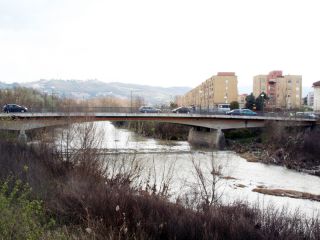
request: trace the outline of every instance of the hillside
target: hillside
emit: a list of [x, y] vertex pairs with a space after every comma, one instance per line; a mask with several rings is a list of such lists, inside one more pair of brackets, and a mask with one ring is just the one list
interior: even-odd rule
[[10, 88], [19, 86], [36, 89], [42, 92], [57, 95], [55, 96], [85, 99], [103, 96], [112, 96], [122, 98], [130, 98], [132, 93], [132, 97], [143, 97], [147, 104], [164, 104], [170, 102], [177, 95], [181, 95], [192, 89], [187, 87], [171, 87], [167, 88], [154, 86], [143, 85], [114, 82], [108, 83], [97, 80], [58, 80], [54, 79], [48, 80], [42, 79], [38, 81], [17, 84], [17, 83], [10, 84], [2, 83], [0, 81], [0, 88]]

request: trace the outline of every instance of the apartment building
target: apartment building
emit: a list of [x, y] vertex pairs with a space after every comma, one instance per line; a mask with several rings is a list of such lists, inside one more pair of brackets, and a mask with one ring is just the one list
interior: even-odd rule
[[245, 108], [246, 100], [246, 96], [247, 98], [248, 94], [240, 94], [238, 97], [238, 101], [240, 109], [241, 108]]
[[229, 103], [233, 101], [238, 101], [238, 91], [237, 86], [238, 82], [237, 77], [234, 72], [218, 72], [218, 74], [211, 77], [187, 93], [178, 100], [185, 106], [195, 105], [194, 106], [202, 108], [215, 108], [218, 104]]
[[266, 103], [266, 107], [270, 108], [293, 109], [301, 107], [302, 97], [302, 75], [283, 75], [282, 71], [272, 71], [267, 75], [260, 75], [254, 76], [253, 83], [253, 93], [255, 97], [258, 97], [262, 92], [266, 93], [269, 99]]
[[307, 106], [312, 107], [313, 107], [314, 103], [314, 92], [309, 92], [307, 96]]
[[313, 110], [319, 112], [320, 110], [320, 81], [318, 81], [313, 83], [314, 93], [314, 97]]

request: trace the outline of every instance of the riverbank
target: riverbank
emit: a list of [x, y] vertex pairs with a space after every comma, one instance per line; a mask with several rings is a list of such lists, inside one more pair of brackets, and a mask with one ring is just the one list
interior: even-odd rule
[[313, 134], [308, 133], [306, 134], [298, 134], [294, 137], [288, 137], [288, 139], [285, 143], [282, 141], [268, 140], [266, 139], [261, 142], [261, 135], [255, 138], [245, 139], [227, 140], [227, 149], [234, 151], [240, 155], [243, 158], [250, 162], [263, 162], [261, 163], [283, 166], [287, 168], [317, 176], [320, 176], [320, 161], [318, 153], [320, 146], [319, 142], [315, 136], [319, 134], [316, 132]]
[[[9, 203], [6, 211], [1, 211], [0, 221], [9, 223], [18, 218], [18, 213], [25, 214], [24, 209], [28, 209], [28, 221], [17, 221], [12, 225], [8, 225], [4, 232], [0, 229], [2, 236], [9, 231], [16, 230], [13, 235], [19, 239], [96, 239], [212, 239], [299, 239], [303, 238], [314, 239], [320, 239], [320, 222], [316, 219], [306, 219], [302, 216], [296, 215], [292, 217], [285, 211], [279, 211], [273, 207], [263, 210], [253, 206], [249, 207], [246, 202], [236, 202], [223, 205], [217, 202], [207, 202], [199, 195], [181, 196], [174, 201], [169, 201], [166, 189], [170, 188], [165, 181], [163, 185], [158, 186], [149, 181], [144, 182], [135, 181], [141, 174], [142, 169], [134, 159], [118, 159], [121, 164], [131, 163], [117, 167], [113, 164], [117, 159], [100, 159], [93, 148], [83, 148], [74, 154], [66, 161], [59, 152], [45, 145], [40, 146], [29, 146], [6, 142], [0, 142], [0, 164], [4, 167], [0, 168], [1, 189], [6, 189], [2, 199]], [[2, 187], [6, 179], [16, 179], [29, 186], [31, 192], [22, 196], [11, 194], [10, 189]], [[28, 236], [32, 233], [24, 231], [28, 228], [32, 230], [33, 238]], [[80, 144], [87, 147], [92, 145]]]
[[[265, 129], [248, 129], [228, 130], [224, 131], [226, 140], [226, 149], [234, 151], [247, 160], [251, 162], [259, 162], [281, 166], [301, 172], [304, 172], [313, 175], [320, 176], [320, 144], [319, 140], [320, 136], [319, 130], [314, 129], [312, 131], [300, 128], [287, 128], [276, 122], [269, 122]], [[137, 121], [135, 122], [118, 122], [112, 123], [117, 127], [123, 127], [133, 131], [141, 135], [158, 139], [169, 140], [181, 140], [186, 141], [188, 137], [190, 127], [167, 123], [145, 122]]]
[[320, 195], [311, 194], [309, 193], [291, 190], [277, 189], [269, 189], [263, 187], [257, 188], [256, 188], [251, 191], [269, 195], [277, 196], [294, 198], [301, 199], [306, 199], [320, 202]]

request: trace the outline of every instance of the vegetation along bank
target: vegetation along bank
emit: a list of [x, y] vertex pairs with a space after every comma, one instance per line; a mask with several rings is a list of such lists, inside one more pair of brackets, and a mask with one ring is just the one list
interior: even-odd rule
[[[280, 123], [270, 121], [264, 129], [248, 129], [226, 130], [224, 132], [226, 140], [226, 149], [235, 151], [249, 161], [260, 162], [278, 165], [315, 175], [320, 176], [320, 140], [320, 130], [315, 128], [313, 129], [308, 128], [286, 127]], [[168, 140], [187, 140], [190, 127], [177, 124], [167, 123], [149, 122], [137, 121], [135, 122], [114, 122], [115, 126], [127, 128], [145, 136]]]

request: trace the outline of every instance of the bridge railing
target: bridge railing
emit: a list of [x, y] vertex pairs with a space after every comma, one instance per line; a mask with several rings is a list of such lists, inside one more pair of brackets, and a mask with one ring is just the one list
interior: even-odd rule
[[[98, 113], [96, 112], [103, 113], [139, 113], [139, 107], [102, 107], [80, 106], [63, 106], [61, 107], [45, 108], [29, 107], [28, 112], [35, 113], [52, 113], [50, 112], [57, 113], [55, 112], [64, 113], [74, 112], [89, 113]], [[316, 118], [320, 116], [315, 115], [301, 114], [301, 112], [287, 111], [272, 112], [270, 111], [257, 111], [257, 116], [272, 117], [288, 118], [297, 119], [311, 119]], [[226, 115], [226, 112], [220, 109], [202, 109], [199, 108], [195, 109], [190, 109], [190, 114], [213, 115]], [[162, 107], [160, 110], [159, 114], [164, 113], [172, 113], [172, 109]], [[183, 114], [182, 112], [177, 114]]]
[[64, 106], [60, 107], [46, 108], [34, 107], [30, 107], [27, 112], [38, 113], [57, 113], [55, 112], [64, 113], [75, 112], [88, 113], [92, 112], [92, 113], [96, 112], [115, 113], [133, 113], [138, 112], [138, 108], [124, 107], [98, 107], [78, 106]]

